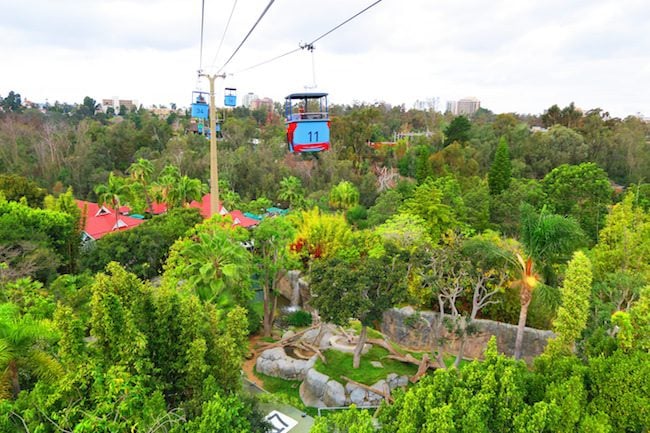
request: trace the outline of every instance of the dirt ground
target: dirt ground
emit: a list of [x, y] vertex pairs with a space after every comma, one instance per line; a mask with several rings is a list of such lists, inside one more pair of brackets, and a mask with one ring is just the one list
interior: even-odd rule
[[[251, 359], [246, 359], [242, 365], [242, 369], [248, 380], [254, 383], [260, 387], [263, 387], [263, 382], [254, 374], [254, 370], [255, 366], [256, 356], [252, 356]], [[249, 352], [254, 353], [262, 338], [258, 335], [254, 335], [249, 338]]]

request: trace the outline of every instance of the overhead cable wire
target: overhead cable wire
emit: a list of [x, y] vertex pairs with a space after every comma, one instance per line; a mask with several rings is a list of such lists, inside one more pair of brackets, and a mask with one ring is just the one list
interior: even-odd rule
[[379, 3], [384, 0], [377, 0], [359, 12], [354, 15], [318, 37], [309, 43], [299, 45], [299, 48], [294, 49], [283, 54], [277, 56], [270, 59], [251, 66], [241, 70], [235, 73], [239, 73], [247, 71], [274, 61], [294, 53], [303, 49], [307, 49], [313, 51], [313, 44], [322, 39], [333, 32], [365, 12]]
[[378, 0], [373, 3], [364, 9], [359, 12], [338, 25], [327, 32], [323, 34], [306, 45], [309, 46], [314, 44], [318, 41], [325, 37], [339, 28], [346, 24], [352, 20], [365, 12], [379, 3], [384, 0]]
[[221, 72], [228, 64], [237, 53], [243, 45], [259, 23], [268, 11], [271, 6], [275, 0], [270, 0], [266, 7], [260, 16], [239, 45], [225, 63], [218, 69], [217, 73]]
[[201, 17], [201, 21], [200, 42], [200, 51], [199, 68], [199, 72], [202, 68], [202, 60], [203, 50], [204, 28], [204, 18], [205, 4], [205, 0], [202, 0]]
[[217, 51], [211, 64], [211, 67], [215, 67], [214, 66], [219, 55], [227, 32], [237, 4], [237, 0], [235, 0], [232, 7], [231, 11], [222, 35]]

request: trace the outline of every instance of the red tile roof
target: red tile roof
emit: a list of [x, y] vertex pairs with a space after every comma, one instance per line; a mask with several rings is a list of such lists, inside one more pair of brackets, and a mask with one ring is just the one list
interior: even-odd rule
[[[200, 203], [196, 201], [192, 201], [189, 206], [193, 208], [199, 208], [201, 215], [205, 218], [209, 218], [211, 215], [211, 209], [210, 202], [211, 194], [207, 194], [202, 197], [202, 199]], [[221, 202], [219, 205], [219, 212], [222, 216], [228, 214], [228, 212], [223, 206]]]
[[100, 206], [95, 203], [80, 200], [76, 200], [77, 206], [83, 213], [85, 208], [86, 216], [86, 221], [84, 230], [87, 235], [96, 240], [111, 232], [119, 230], [127, 230], [142, 224], [144, 220], [123, 215], [119, 215], [116, 223], [116, 216], [114, 210], [107, 206]]
[[257, 225], [261, 221], [245, 216], [240, 210], [234, 210], [229, 213], [233, 220], [233, 225], [237, 226], [237, 225], [245, 228], [249, 228]]

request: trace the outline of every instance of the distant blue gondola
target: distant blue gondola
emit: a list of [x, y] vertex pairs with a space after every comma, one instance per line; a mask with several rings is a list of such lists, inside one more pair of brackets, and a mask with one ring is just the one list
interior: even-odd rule
[[330, 122], [328, 113], [327, 98], [328, 93], [296, 93], [288, 95], [285, 99], [285, 122], [287, 126], [287, 139], [289, 150], [294, 153], [317, 152], [329, 150], [330, 146]]
[[230, 107], [235, 107], [236, 105], [236, 88], [225, 88], [224, 105]]
[[210, 93], [198, 91], [192, 91], [191, 118], [202, 119], [208, 119], [209, 115], [209, 106], [207, 102], [207, 96]]

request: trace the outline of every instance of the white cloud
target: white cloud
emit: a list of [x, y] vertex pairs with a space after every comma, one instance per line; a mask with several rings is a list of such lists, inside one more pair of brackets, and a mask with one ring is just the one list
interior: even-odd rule
[[[414, 100], [437, 96], [443, 101], [472, 95], [478, 97], [484, 106], [498, 112], [540, 112], [554, 103], [565, 105], [572, 101], [586, 109], [599, 106], [618, 116], [650, 112], [650, 67], [647, 60], [650, 38], [645, 28], [650, 20], [650, 4], [644, 0], [533, 0], [529, 1], [497, 0], [490, 3], [478, 0], [416, 0], [402, 1], [386, 0], [317, 43], [315, 52], [316, 80], [322, 90], [330, 91], [332, 102], [379, 101], [410, 105]], [[188, 104], [199, 64], [200, 2], [165, 0], [0, 0], [0, 60], [0, 96], [14, 90], [33, 100], [80, 102], [84, 96], [134, 98], [146, 104]], [[277, 0], [226, 70], [232, 73], [298, 47], [299, 42], [307, 43], [373, 2], [369, 0]], [[269, 1], [265, 0], [240, 0], [217, 62], [213, 62], [233, 1], [206, 1], [203, 68], [219, 67], [237, 46]], [[237, 86], [242, 93], [250, 91], [277, 99], [312, 82], [311, 54], [302, 51], [269, 64], [228, 78], [228, 84]]]

